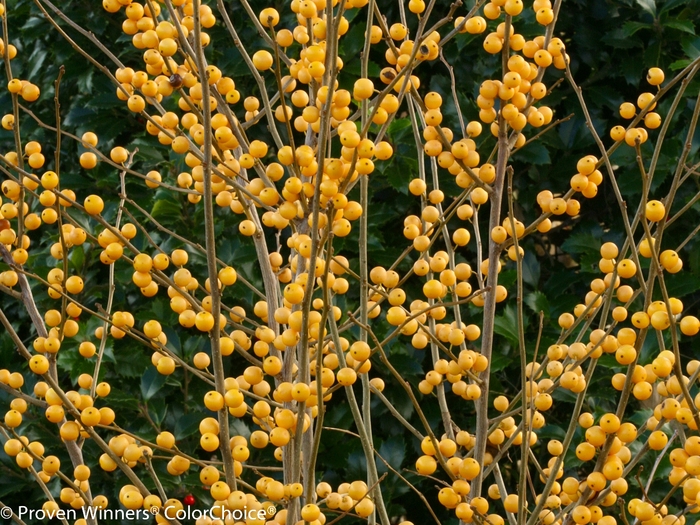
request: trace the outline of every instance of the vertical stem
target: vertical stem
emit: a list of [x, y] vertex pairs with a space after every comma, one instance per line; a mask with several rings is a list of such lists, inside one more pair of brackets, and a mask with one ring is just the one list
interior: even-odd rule
[[[498, 282], [498, 267], [501, 247], [491, 239], [489, 234], [487, 290], [485, 294], [483, 314], [481, 354], [488, 359], [487, 368], [480, 374], [482, 394], [476, 403], [476, 438], [474, 458], [482, 464], [485, 452], [489, 425], [488, 416], [489, 385], [491, 360], [493, 345], [494, 325], [496, 302], [496, 289]], [[489, 232], [500, 223], [501, 204], [509, 150], [506, 123], [503, 117], [499, 116], [498, 153], [496, 171], [496, 178], [493, 185], [493, 192], [490, 198]], [[483, 480], [481, 472], [472, 482], [472, 491], [473, 497], [480, 496]]]
[[[109, 327], [109, 323], [106, 319], [102, 324], [102, 328], [103, 332], [100, 341], [93, 373], [93, 381], [90, 391], [90, 395], [94, 400], [96, 387], [98, 383], [99, 375], [106, 345], [107, 339], [107, 331]], [[109, 268], [108, 291], [107, 303], [105, 313], [108, 318], [111, 314], [115, 290], [115, 265], [111, 264]], [[119, 229], [126, 198], [127, 198], [125, 180], [126, 170], [120, 171], [120, 185], [121, 195], [120, 204], [115, 221], [115, 229]], [[126, 165], [128, 167], [131, 163], [131, 158]], [[130, 155], [133, 159], [134, 151]]]
[[[21, 138], [19, 127], [19, 113], [18, 94], [12, 92], [11, 96], [14, 120], [13, 132], [18, 164], [19, 169], [24, 169], [24, 163]], [[3, 40], [5, 44], [3, 56], [7, 79], [8, 82], [14, 79], [9, 54], [9, 46], [10, 42], [8, 24], [8, 15], [9, 13], [6, 0], [2, 0], [2, 4], [4, 8], [4, 14], [2, 17]], [[17, 245], [21, 248], [24, 228], [24, 185], [20, 185], [20, 193], [18, 201], [18, 214]]]
[[[371, 441], [371, 436], [368, 432], [362, 417], [352, 385], [344, 388], [358, 432], [367, 464], [368, 478], [378, 480], [378, 476], [374, 456], [374, 451]], [[335, 345], [341, 368], [346, 366], [345, 356], [342, 351], [337, 324], [334, 317], [330, 315], [329, 319], [330, 325], [330, 334]], [[374, 492], [374, 501], [381, 525], [390, 525], [390, 522], [381, 491], [377, 487]]]
[[[488, 409], [490, 374], [491, 359], [493, 346], [494, 324], [498, 278], [498, 269], [501, 247], [491, 239], [490, 233], [500, 222], [502, 200], [507, 164], [510, 153], [510, 145], [508, 137], [507, 123], [499, 111], [498, 122], [498, 151], [496, 169], [496, 178], [492, 187], [493, 191], [490, 196], [489, 239], [488, 255], [489, 259], [487, 280], [488, 286], [484, 302], [482, 342], [481, 353], [487, 360], [487, 366], [480, 376], [483, 382], [481, 386], [481, 395], [476, 404], [476, 429], [474, 457], [483, 466], [488, 434]], [[509, 41], [511, 25], [511, 16], [505, 15], [505, 38], [501, 55], [502, 69], [502, 75], [506, 75], [509, 53]], [[472, 489], [474, 497], [480, 496], [483, 482], [482, 469], [473, 482]]]
[[[201, 0], [194, 0], [194, 44], [197, 67], [202, 88], [202, 109], [204, 132], [203, 170], [205, 234], [207, 258], [207, 267], [210, 287], [211, 305], [211, 313], [214, 319], [214, 325], [209, 333], [216, 390], [223, 396], [226, 392], [224, 385], [225, 380], [222, 355], [220, 351], [220, 318], [221, 302], [216, 259], [216, 243], [214, 227], [212, 184], [212, 138], [210, 92], [206, 70], [206, 61], [201, 41], [201, 29], [200, 10]], [[220, 450], [224, 466], [225, 480], [232, 490], [236, 490], [236, 483], [233, 459], [229, 443], [230, 437], [227, 407], [218, 410], [218, 415], [220, 438]]]
[[[578, 420], [592, 376], [597, 364], [597, 360], [591, 360], [585, 375], [586, 383], [586, 388], [578, 394], [565, 437], [563, 441], [563, 450], [567, 451], [571, 444], [575, 431], [578, 427]], [[542, 491], [542, 496], [538, 500], [535, 507], [527, 521], [527, 525], [534, 525], [540, 521], [539, 514], [544, 507], [547, 497], [551, 492], [553, 486], [556, 481], [556, 477], [559, 470], [563, 464], [566, 454], [560, 454], [557, 458], [554, 464], [550, 469], [550, 473], [546, 481], [544, 489]]]
[[[367, 252], [368, 236], [368, 175], [360, 175], [360, 204], [363, 211], [360, 220], [359, 242], [360, 284], [360, 321], [366, 326], [368, 319], [368, 301], [369, 297], [368, 274], [368, 256]], [[362, 396], [362, 419], [364, 423], [369, 448], [373, 448], [373, 443], [371, 413], [371, 396], [368, 374], [361, 374]], [[365, 41], [362, 53], [361, 70], [361, 76], [367, 79], [370, 44], [370, 36], [373, 19], [375, 0], [370, 0], [370, 4], [367, 9], [367, 21], [365, 31]], [[367, 464], [367, 482], [370, 487], [374, 487], [375, 500], [381, 498], [381, 489], [377, 481], [376, 468], [370, 468], [370, 461], [373, 465], [375, 460], [373, 455], [366, 455]], [[366, 129], [367, 115], [367, 100], [362, 100], [361, 105], [361, 116], [362, 130]], [[376, 521], [376, 515], [374, 511], [368, 518], [369, 525], [374, 525]], [[360, 341], [367, 342], [367, 336], [365, 331], [360, 330]]]
[[[508, 197], [509, 217], [516, 255], [517, 295], [516, 299], [517, 309], [517, 321], [521, 376], [522, 400], [522, 419], [523, 423], [521, 447], [521, 463], [519, 468], [520, 472], [518, 486], [518, 501], [517, 524], [524, 524], [525, 520], [526, 500], [526, 478], [528, 471], [530, 428], [532, 423], [531, 405], [531, 395], [528, 395], [528, 379], [526, 375], [527, 355], [525, 341], [523, 311], [523, 278], [522, 259], [516, 229], [513, 205], [513, 197], [512, 184], [513, 172], [512, 168], [508, 170]], [[533, 357], [531, 374], [536, 378], [535, 361]]]
[[[320, 200], [323, 172], [329, 139], [331, 135], [330, 125], [332, 100], [335, 89], [335, 82], [338, 71], [336, 59], [337, 55], [337, 36], [332, 36], [326, 53], [325, 62], [327, 73], [323, 80], [328, 89], [327, 98], [321, 109], [321, 117], [320, 130], [318, 135], [316, 160], [319, 166], [314, 180], [314, 194], [311, 209], [311, 249], [307, 283], [301, 307], [302, 315], [302, 329], [297, 347], [297, 358], [299, 370], [296, 380], [310, 384], [309, 325], [309, 316], [314, 288], [314, 273], [318, 256], [321, 251], [321, 241], [319, 223], [321, 208]], [[307, 411], [306, 402], [300, 402], [297, 406], [297, 414], [298, 418], [294, 437], [289, 445], [285, 461], [292, 465], [285, 465], [285, 473], [289, 472], [292, 483], [300, 482], [302, 469], [308, 472], [311, 464], [310, 454], [314, 446], [312, 425], [307, 432], [303, 432], [304, 415]], [[293, 500], [288, 509], [288, 520], [297, 521], [298, 501]], [[332, 35], [337, 35], [337, 21], [328, 28]], [[304, 493], [309, 493], [309, 475], [304, 478], [305, 488]], [[316, 351], [320, 353], [323, 339], [320, 335]], [[313, 138], [308, 134], [307, 142]], [[321, 335], [325, 329], [321, 324]], [[322, 397], [317, 402], [322, 403]], [[320, 375], [316, 378], [320, 382]], [[303, 455], [303, 464], [300, 460]]]

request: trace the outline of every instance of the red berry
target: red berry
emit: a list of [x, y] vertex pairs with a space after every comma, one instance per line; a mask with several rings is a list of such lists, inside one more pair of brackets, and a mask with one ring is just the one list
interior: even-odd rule
[[183, 504], [187, 506], [191, 506], [194, 505], [195, 501], [195, 500], [194, 496], [190, 494], [190, 495], [185, 496], [185, 497], [183, 500]]

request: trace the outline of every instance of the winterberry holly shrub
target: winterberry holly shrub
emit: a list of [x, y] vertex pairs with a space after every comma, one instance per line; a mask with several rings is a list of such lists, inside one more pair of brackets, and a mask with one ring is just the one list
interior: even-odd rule
[[[596, 35], [595, 13], [577, 25], [578, 13], [603, 7], [558, 0], [457, 2], [360, 0], [295, 0], [275, 3], [186, 0], [103, 0], [101, 8], [25, 0], [0, 6], [6, 90], [2, 94], [0, 238], [0, 400], [2, 404], [0, 505], [20, 524], [53, 516], [77, 525], [125, 521], [107, 510], [139, 511], [144, 523], [323, 525], [341, 520], [386, 525], [437, 522], [500, 525], [682, 525], [696, 518], [700, 488], [700, 361], [695, 358], [700, 263], [697, 140], [700, 44], [694, 36], [697, 1], [611, 7], [602, 41]], [[27, 519], [19, 506], [43, 512]]]

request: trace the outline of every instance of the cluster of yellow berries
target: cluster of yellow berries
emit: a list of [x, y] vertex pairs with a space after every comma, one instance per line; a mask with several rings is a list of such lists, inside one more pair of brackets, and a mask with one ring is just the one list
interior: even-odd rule
[[[4, 442], [4, 450], [7, 455], [14, 458], [17, 464], [22, 468], [28, 468], [36, 461], [40, 461], [40, 469], [38, 469], [38, 475], [44, 483], [48, 483], [61, 469], [61, 460], [56, 456], [45, 454], [45, 447], [37, 441], [30, 441], [25, 435], [18, 438], [11, 438]], [[85, 465], [80, 465], [73, 470], [73, 484], [78, 490], [68, 487], [62, 489], [60, 493], [60, 501], [77, 509], [83, 506], [85, 502], [81, 495], [89, 490], [89, 481], [91, 474], [90, 468]], [[42, 508], [47, 511], [52, 510], [58, 510], [58, 504], [54, 501], [47, 501]], [[93, 498], [94, 506], [106, 506], [106, 498], [100, 495]]]
[[[560, 316], [559, 323], [562, 328], [569, 329], [573, 324], [575, 319], [585, 313], [592, 315], [591, 307], [596, 308], [602, 303], [604, 293], [611, 287], [615, 290], [615, 298], [623, 304], [612, 309], [613, 319], [619, 323], [624, 322], [628, 316], [627, 303], [632, 300], [635, 294], [634, 289], [628, 285], [621, 285], [621, 279], [630, 279], [636, 277], [638, 272], [637, 264], [630, 258], [617, 260], [619, 249], [612, 241], [601, 245], [599, 267], [604, 275], [603, 279], [597, 278], [591, 281], [590, 289], [585, 298], [585, 302], [576, 306], [573, 315], [566, 313]], [[655, 330], [665, 330], [670, 327], [671, 317], [678, 318], [682, 333], [691, 336], [698, 332], [698, 320], [693, 316], [680, 317], [683, 311], [683, 303], [675, 297], [669, 297], [668, 305], [663, 301], [652, 301], [645, 311], [634, 312], [629, 319], [636, 329], [644, 329], [651, 325]], [[682, 270], [683, 263], [675, 250], [669, 249], [659, 253], [658, 260], [661, 268], [670, 273], [676, 273]], [[657, 222], [666, 216], [663, 204], [658, 201], [650, 201], [647, 206], [646, 217], [651, 222]], [[640, 241], [637, 251], [640, 256], [650, 258], [654, 256], [647, 238]]]
[[[426, 373], [425, 378], [418, 385], [419, 390], [426, 395], [431, 393], [433, 389], [442, 383], [444, 378], [450, 383], [452, 392], [466, 400], [472, 401], [481, 398], [481, 388], [477, 383], [464, 381], [463, 377], [475, 377], [469, 374], [477, 374], [486, 370], [488, 363], [486, 357], [473, 350], [462, 350], [459, 355], [457, 360], [440, 359], [436, 361], [432, 370]], [[447, 342], [452, 344], [455, 339], [465, 338], [454, 332], [455, 329], [447, 327], [449, 333]]]
[[[185, 113], [180, 117], [171, 112], [149, 117], [148, 131], [179, 153], [184, 153], [192, 171], [179, 174], [176, 183], [183, 188], [194, 187], [198, 194], [187, 195], [192, 202], [199, 202], [203, 188], [202, 156], [193, 148], [204, 144], [204, 129], [190, 106], [190, 101], [201, 109], [202, 87], [190, 63], [176, 64], [173, 58], [177, 49], [177, 29], [167, 20], [156, 24], [149, 10], [135, 2], [105, 2], [107, 11], [116, 12], [125, 4], [126, 19], [123, 28], [138, 49], [144, 49], [145, 72], [124, 68], [115, 73], [116, 78], [121, 84], [117, 94], [135, 111], [144, 111], [144, 100], [158, 100], [179, 90], [178, 105]], [[232, 113], [217, 106], [220, 101], [212, 96], [212, 126], [216, 140], [214, 156], [221, 163], [216, 166], [212, 188], [218, 204], [240, 214], [247, 210], [227, 178], [236, 176], [244, 169], [255, 169], [262, 177], [240, 182], [257, 203], [278, 207], [263, 215], [263, 225], [280, 229], [286, 228], [291, 220], [304, 217], [305, 202], [314, 182], [294, 182], [300, 176], [315, 176], [319, 169], [308, 146], [284, 146], [278, 150], [279, 163], [262, 164], [260, 160], [267, 155], [267, 146], [254, 140], [240, 158], [234, 158], [230, 151], [239, 146], [241, 137]], [[293, 122], [297, 131], [319, 131], [321, 110], [327, 99], [329, 85], [321, 85], [313, 102], [305, 90], [296, 88], [296, 83], [323, 82], [325, 77], [325, 40], [327, 23], [321, 7], [312, 2], [291, 2], [300, 24], [292, 31], [284, 29], [275, 32], [276, 54], [296, 43], [304, 45], [297, 60], [290, 60], [289, 75], [280, 77], [280, 93], [290, 94], [290, 102], [281, 102], [273, 112], [278, 121], [285, 122], [292, 120], [293, 108], [303, 109]], [[565, 55], [562, 41], [554, 37], [543, 50], [544, 36], [529, 42], [514, 34], [510, 41], [514, 51], [523, 51], [523, 56], [515, 55], [508, 62], [509, 72], [503, 80], [484, 82], [479, 99], [481, 121], [492, 124], [497, 116], [493, 107], [496, 97], [503, 102], [500, 112], [515, 131], [519, 131], [528, 123], [538, 128], [551, 122], [552, 111], [544, 105], [537, 109], [526, 101], [529, 95], [537, 101], [546, 95], [547, 89], [541, 82], [529, 83], [538, 76], [538, 69], [552, 64], [562, 66]], [[321, 204], [324, 208], [332, 201], [335, 210], [353, 214], [340, 188], [374, 169], [372, 158], [385, 159], [392, 155], [392, 147], [383, 141], [376, 144], [359, 134], [354, 124], [347, 121], [353, 96], [357, 101], [369, 99], [376, 92], [371, 79], [363, 78], [356, 81], [352, 94], [342, 89], [333, 90], [330, 124], [337, 129], [342, 148], [341, 158], [324, 160]], [[452, 151], [442, 151], [441, 141], [452, 142], [452, 134], [446, 128], [437, 136], [434, 129], [442, 119], [439, 108], [443, 100], [436, 92], [425, 96], [426, 114], [425, 149], [428, 154], [438, 156], [441, 164], [456, 176], [461, 187], [468, 187], [475, 171], [485, 181], [493, 181], [493, 169], [477, 170], [479, 156], [472, 141], [460, 141], [451, 146]], [[406, 66], [416, 67], [410, 60], [434, 60], [438, 56], [440, 37], [435, 31], [423, 39], [416, 54], [406, 26], [395, 24], [388, 28], [371, 26], [371, 43], [377, 44], [385, 37], [401, 43], [398, 48], [391, 43], [385, 57], [391, 66], [381, 71], [380, 79], [401, 94], [401, 83], [394, 81]], [[241, 99], [233, 82], [212, 65], [207, 70], [208, 83], [233, 105]], [[399, 101], [396, 96], [382, 91], [372, 112], [373, 123], [382, 124], [398, 109]], [[522, 10], [522, 3], [490, 2], [485, 9], [488, 19], [499, 18], [502, 5], [513, 16]], [[268, 50], [260, 50], [250, 60], [260, 72], [269, 70], [276, 59]], [[487, 25], [480, 16], [458, 21], [459, 30], [482, 32]], [[248, 96], [244, 101], [246, 121], [259, 118], [260, 99]], [[179, 2], [185, 15], [180, 24], [185, 37], [192, 29], [192, 2]], [[350, 234], [351, 226], [347, 217], [336, 214], [332, 227], [335, 236]], [[264, 9], [258, 18], [264, 27], [273, 28], [279, 21], [279, 14], [273, 9]], [[546, 0], [533, 6], [541, 23], [548, 24], [542, 14], [551, 12], [551, 4]], [[216, 21], [208, 6], [201, 6], [202, 26], [211, 27]], [[286, 167], [291, 172], [281, 196], [272, 184], [282, 178]], [[254, 235], [258, 228], [245, 219], [239, 229], [245, 235]], [[147, 181], [148, 186], [157, 187], [162, 177], [156, 172], [149, 172]], [[468, 126], [469, 136], [479, 135], [481, 127], [477, 121]], [[340, 37], [347, 31], [347, 21], [341, 15], [338, 30]], [[418, 78], [411, 74], [409, 87], [419, 88]], [[486, 201], [485, 192], [481, 189], [475, 192], [475, 199]], [[517, 146], [524, 143], [524, 136], [518, 135]], [[347, 7], [361, 7], [356, 1]], [[305, 24], [311, 22], [312, 35]]]
[[[345, 482], [338, 485], [337, 490], [334, 491], [329, 483], [325, 482], [319, 483], [316, 487], [316, 494], [320, 500], [325, 501], [325, 506], [332, 511], [338, 511], [345, 512], [353, 510], [356, 514], [362, 518], [366, 518], [374, 512], [375, 506], [372, 500], [368, 496], [368, 485], [363, 481], [358, 480], [349, 483]], [[320, 520], [322, 523], [325, 517], [317, 504], [306, 504], [301, 511], [301, 515], [304, 520], [311, 522]], [[269, 492], [266, 493], [270, 497]]]
[[[39, 87], [26, 80], [22, 80], [15, 78], [8, 82], [7, 88], [10, 93], [21, 96], [24, 101], [29, 102], [34, 102], [40, 97], [40, 91]], [[14, 125], [14, 119], [8, 119], [7, 122], [3, 120], [3, 126], [7, 129], [12, 129]]]
[[[617, 142], [624, 140], [626, 144], [633, 147], [638, 144], [646, 142], [648, 138], [648, 130], [653, 130], [658, 128], [662, 124], [662, 119], [660, 115], [653, 111], [657, 104], [655, 94], [648, 92], [639, 94], [636, 105], [630, 102], [624, 102], [619, 109], [620, 116], [624, 119], [631, 120], [637, 116], [637, 110], [643, 113], [643, 117], [642, 121], [645, 127], [632, 127], [626, 128], [620, 125], [615, 126], [611, 129], [610, 134], [611, 138]], [[648, 70], [646, 79], [649, 84], [653, 86], [660, 86], [663, 82], [665, 78], [664, 71], [655, 67]]]

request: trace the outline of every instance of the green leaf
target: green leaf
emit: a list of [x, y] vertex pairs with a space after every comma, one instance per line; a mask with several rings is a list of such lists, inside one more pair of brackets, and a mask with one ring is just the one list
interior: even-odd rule
[[422, 355], [422, 353], [416, 353], [416, 356], [412, 355], [406, 355], [402, 350], [400, 354], [399, 351], [400, 345], [396, 345], [390, 352], [391, 356], [390, 359], [392, 364], [402, 370], [408, 376], [419, 376], [424, 373], [421, 368], [420, 361], [421, 357], [416, 357]]
[[167, 404], [165, 399], [154, 399], [148, 403], [148, 410], [149, 414], [153, 420], [157, 424], [155, 425], [160, 425], [166, 417], [167, 409]]
[[650, 14], [654, 17], [656, 16], [656, 5], [655, 0], [636, 0], [637, 4], [645, 11]]
[[492, 354], [492, 356], [490, 368], [491, 372], [497, 372], [503, 370], [511, 363], [511, 359], [504, 355], [500, 354]]
[[623, 24], [622, 28], [622, 32], [625, 36], [629, 37], [633, 35], [640, 30], [644, 29], [648, 29], [653, 27], [652, 25], [640, 22], [628, 21]]
[[669, 65], [669, 69], [673, 71], [677, 71], [682, 69], [686, 67], [692, 63], [692, 60], [688, 59], [681, 59], [683, 60], [678, 60], [673, 62]]
[[624, 28], [620, 28], [609, 32], [603, 36], [601, 40], [606, 44], [616, 49], [630, 49], [638, 46], [638, 39], [629, 37], [625, 33]]
[[515, 309], [511, 304], [505, 307], [503, 315], [496, 316], [494, 322], [494, 332], [506, 338], [514, 346], [518, 344], [519, 337], [518, 332]]
[[[405, 457], [405, 444], [404, 439], [400, 436], [392, 436], [383, 442], [379, 448], [379, 455], [391, 465], [395, 469], [400, 469]], [[378, 467], [379, 471], [387, 471], [386, 467], [380, 460]]]
[[672, 297], [682, 297], [693, 293], [700, 289], [700, 276], [681, 272], [682, 273], [667, 275], [665, 278], [665, 282], [668, 294]]
[[167, 219], [175, 221], [180, 217], [180, 205], [172, 200], [166, 199], [157, 199], [150, 213], [155, 219]]
[[180, 417], [176, 423], [173, 432], [176, 440], [181, 440], [195, 433], [198, 429], [200, 423], [203, 418], [203, 414], [197, 414], [189, 413]]
[[519, 149], [514, 153], [513, 158], [522, 162], [535, 165], [542, 165], [551, 164], [551, 159], [548, 150], [541, 141], [534, 141]]
[[663, 3], [663, 5], [660, 10], [660, 14], [662, 15], [675, 8], [679, 6], [687, 4], [687, 0], [668, 0]]
[[[351, 74], [359, 77], [361, 74], [361, 65], [359, 61], [351, 63], [347, 66], [343, 68], [344, 73], [346, 71]], [[368, 61], [368, 78], [374, 78], [378, 77], [381, 70], [380, 66], [372, 61]]]
[[69, 373], [72, 382], [75, 382], [80, 374], [94, 372], [94, 359], [86, 359], [79, 354], [76, 349], [62, 348], [57, 357], [57, 364], [59, 369]]
[[32, 54], [29, 59], [29, 63], [32, 64], [32, 68], [27, 75], [31, 78], [35, 77], [38, 71], [42, 68], [47, 57], [47, 51], [42, 47], [37, 46]]
[[562, 244], [561, 249], [566, 252], [572, 254], [579, 254], [591, 251], [597, 252], [599, 249], [602, 243], [600, 236], [603, 232], [591, 231], [583, 227], [581, 227], [574, 233]]
[[141, 379], [141, 392], [144, 400], [148, 401], [150, 399], [157, 393], [164, 384], [168, 376], [159, 373], [155, 367], [149, 367], [143, 375]]
[[85, 259], [85, 254], [83, 246], [79, 245], [80, 246], [74, 246], [71, 250], [69, 255], [69, 259], [73, 267], [77, 270], [81, 270]]
[[90, 69], [80, 76], [78, 79], [77, 85], [81, 92], [85, 92], [87, 93], [92, 92], [93, 88], [93, 76], [94, 70]]
[[548, 316], [550, 307], [548, 300], [545, 294], [539, 290], [534, 292], [533, 292], [526, 295], [524, 300], [525, 304], [529, 307], [536, 313], [543, 312], [545, 316]]
[[171, 327], [163, 327], [163, 331], [164, 331], [168, 339], [167, 346], [169, 349], [173, 350], [176, 355], [181, 356], [181, 345], [179, 336], [177, 332]]
[[408, 184], [413, 177], [418, 171], [418, 164], [415, 158], [411, 156], [395, 155], [390, 164], [386, 169], [387, 180], [394, 189], [404, 194], [408, 194]]
[[530, 251], [526, 251], [522, 263], [523, 277], [523, 281], [527, 284], [537, 289], [540, 277], [540, 265], [534, 254]]
[[391, 123], [388, 128], [388, 134], [391, 135], [401, 130], [411, 127], [411, 120], [408, 118], [395, 118]]
[[362, 24], [353, 24], [345, 37], [341, 41], [342, 53], [346, 56], [355, 58], [352, 65], [359, 64], [359, 60], [356, 59], [360, 54], [365, 41], [365, 26]]
[[681, 46], [683, 50], [690, 59], [694, 59], [700, 57], [700, 38], [691, 39], [690, 37], [685, 37], [681, 39]]
[[164, 159], [163, 154], [163, 149], [158, 147], [154, 147], [154, 143], [152, 141], [144, 139], [136, 139], [132, 142], [132, 146], [138, 147], [138, 151], [135, 155], [135, 159], [140, 160], [144, 160], [150, 163], [160, 162]]
[[29, 29], [35, 28], [43, 23], [42, 19], [38, 17], [30, 17], [27, 21], [22, 27], [22, 31], [25, 31]]
[[672, 19], [668, 21], [663, 24], [663, 27], [667, 27], [681, 31], [691, 34], [695, 35], [695, 29], [693, 23], [689, 20]]

